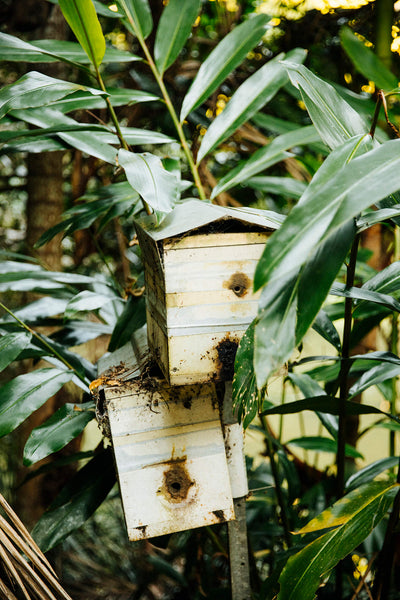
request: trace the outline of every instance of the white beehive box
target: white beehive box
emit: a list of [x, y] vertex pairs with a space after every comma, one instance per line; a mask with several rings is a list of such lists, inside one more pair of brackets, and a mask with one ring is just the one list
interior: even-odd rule
[[[146, 376], [144, 372], [139, 376], [137, 355], [128, 344], [125, 348], [102, 360], [99, 370], [108, 369], [101, 392], [102, 412], [106, 411], [114, 452], [122, 500], [129, 539], [133, 541], [234, 519], [233, 502], [224, 442], [221, 426], [218, 401], [214, 384], [170, 387], [165, 380]], [[141, 351], [139, 364], [146, 354]]]
[[145, 271], [148, 340], [150, 349], [165, 376], [171, 385], [182, 385], [210, 381], [226, 381], [232, 379], [234, 359], [238, 343], [248, 326], [257, 314], [258, 294], [252, 292], [255, 269], [270, 233], [280, 225], [270, 218], [271, 213], [222, 207], [192, 199], [177, 207], [168, 215], [159, 227], [155, 227], [154, 219], [147, 217], [136, 225]]

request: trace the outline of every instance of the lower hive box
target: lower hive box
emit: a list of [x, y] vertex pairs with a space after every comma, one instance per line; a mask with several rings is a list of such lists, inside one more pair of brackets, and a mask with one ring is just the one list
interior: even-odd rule
[[169, 387], [165, 380], [142, 376], [132, 381], [113, 381], [114, 385], [104, 385], [101, 394], [109, 425], [129, 539], [133, 541], [235, 519], [225, 448], [220, 421], [219, 408], [214, 384]]

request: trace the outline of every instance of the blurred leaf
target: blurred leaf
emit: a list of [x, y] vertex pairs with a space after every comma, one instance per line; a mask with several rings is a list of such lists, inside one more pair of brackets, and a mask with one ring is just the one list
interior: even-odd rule
[[124, 20], [126, 26], [136, 37], [146, 39], [153, 29], [153, 20], [148, 0], [118, 0], [118, 4], [122, 13], [127, 16]]
[[398, 154], [400, 140], [390, 141], [373, 150], [355, 158], [348, 164], [346, 159], [341, 167], [332, 158], [343, 157], [345, 151], [356, 151], [358, 143], [362, 141], [358, 138], [349, 142], [330, 155], [318, 186], [313, 187], [309, 185], [304, 195], [293, 209], [280, 228], [272, 235], [256, 268], [254, 282], [255, 290], [276, 279], [280, 279], [302, 265], [313, 251], [314, 253], [328, 236], [334, 235], [340, 227], [370, 205], [400, 187], [400, 172]]
[[[52, 107], [63, 113], [66, 113], [81, 109], [86, 110], [92, 110], [98, 108], [104, 108], [104, 100], [102, 97], [94, 96], [83, 91], [81, 92], [74, 92], [67, 97], [52, 104]], [[116, 88], [109, 87], [107, 90], [111, 104], [115, 107], [124, 105], [131, 106], [137, 103], [157, 101], [161, 99], [154, 94], [139, 90]]]
[[33, 412], [45, 403], [47, 399], [54, 395], [67, 382], [71, 380], [73, 376], [73, 372], [51, 368], [43, 368], [14, 378], [0, 388], [0, 437], [5, 435], [11, 432]]
[[[292, 445], [307, 450], [322, 452], [337, 453], [337, 443], [334, 439], [318, 436], [304, 436], [300, 438], [295, 438], [287, 441], [285, 445]], [[345, 455], [349, 457], [358, 458], [363, 458], [363, 455], [354, 448], [348, 444], [346, 444]]]
[[231, 188], [239, 184], [275, 164], [291, 156], [291, 155], [285, 151], [297, 145], [308, 144], [311, 140], [320, 139], [313, 126], [306, 126], [278, 137], [273, 140], [266, 146], [258, 150], [247, 160], [240, 163], [221, 179], [213, 190], [211, 195], [211, 199], [215, 198], [218, 194]]
[[341, 43], [346, 53], [353, 63], [357, 71], [363, 75], [369, 81], [373, 81], [377, 87], [387, 92], [398, 87], [398, 79], [384, 64], [369, 47], [367, 47], [363, 41], [357, 37], [349, 27], [345, 26], [340, 29], [340, 37]]
[[27, 332], [21, 332], [19, 333], [10, 333], [0, 337], [0, 371], [4, 370], [7, 366], [17, 358], [20, 353], [30, 342], [32, 335]]
[[400, 261], [397, 260], [392, 263], [363, 284], [362, 290], [368, 290], [378, 292], [385, 294], [392, 294], [399, 293], [400, 289]]
[[331, 294], [348, 298], [359, 300], [365, 300], [376, 303], [398, 312], [400, 311], [400, 303], [387, 294], [383, 294], [378, 292], [367, 289], [363, 286], [362, 288], [352, 287], [348, 288], [346, 285], [336, 281], [332, 286], [330, 292]]
[[198, 15], [201, 5], [201, 0], [169, 0], [162, 13], [157, 30], [154, 49], [154, 56], [156, 65], [161, 75], [175, 61], [189, 36], [191, 32], [192, 26]]
[[32, 536], [44, 552], [54, 547], [84, 523], [104, 500], [113, 486], [116, 480], [111, 446], [95, 456], [92, 460], [79, 470], [62, 490], [56, 499], [36, 524], [32, 532]]
[[141, 327], [146, 323], [146, 306], [144, 296], [139, 297], [129, 296], [124, 309], [119, 318], [114, 328], [108, 347], [108, 351], [111, 352], [119, 348], [129, 341], [134, 331], [135, 331]]
[[308, 112], [323, 141], [332, 149], [340, 145], [355, 136], [368, 133], [369, 129], [362, 117], [341, 97], [331, 85], [319, 78], [303, 65], [292, 65], [285, 61], [292, 84], [299, 89]]
[[[282, 53], [271, 60], [244, 81], [231, 98], [224, 109], [213, 121], [203, 137], [199, 150], [197, 160], [198, 164], [212, 150], [231, 135], [274, 97], [279, 90], [288, 80], [287, 73], [281, 61], [285, 55]], [[295, 62], [302, 62], [306, 56], [305, 50], [295, 49], [288, 53], [286, 58]]]
[[[68, 299], [53, 298], [50, 296], [45, 297], [30, 303], [19, 309], [13, 311], [14, 315], [24, 322], [29, 325], [40, 325], [43, 321], [49, 317], [63, 313], [68, 302]], [[0, 326], [2, 322], [14, 322], [14, 318], [9, 315], [4, 315], [0, 320]]]
[[84, 290], [72, 298], [69, 302], [65, 310], [64, 319], [70, 319], [74, 317], [77, 312], [95, 310], [111, 302], [116, 301], [123, 302], [122, 298], [117, 296], [108, 294], [108, 295], [90, 291], [88, 290]]
[[91, 88], [86, 88], [78, 84], [72, 83], [58, 79], [33, 71], [23, 76], [14, 83], [4, 87], [0, 91], [0, 118], [4, 117], [7, 113], [14, 110], [41, 107], [79, 90], [84, 90], [89, 92], [94, 95], [98, 95], [105, 96], [105, 92]]
[[400, 205], [396, 205], [391, 208], [386, 208], [369, 212], [361, 217], [357, 218], [357, 229], [358, 233], [365, 231], [367, 229], [376, 223], [380, 223], [398, 216], [400, 215]]
[[113, 331], [113, 325], [84, 320], [73, 320], [67, 322], [64, 327], [63, 327], [52, 334], [51, 339], [62, 344], [67, 347], [77, 346], [83, 344], [88, 341], [104, 335], [110, 336]]
[[[95, 366], [85, 358], [70, 350], [63, 344], [57, 342], [51, 338], [50, 338], [42, 334], [40, 336], [42, 340], [51, 346], [68, 364], [72, 366], [75, 371], [79, 373], [88, 380], [88, 382], [96, 378], [97, 374]], [[35, 340], [35, 345], [40, 348], [45, 349], [47, 360], [49, 360], [54, 356], [44, 344], [42, 344], [40, 340]], [[84, 387], [85, 391], [87, 391], [84, 382], [79, 382], [79, 385]]]
[[[391, 469], [397, 466], [399, 462], [399, 457], [387, 457], [373, 462], [357, 472], [351, 475], [347, 480], [345, 485], [346, 491], [350, 491], [373, 480], [378, 475], [387, 469]], [[393, 423], [397, 428], [399, 424]]]
[[65, 18], [82, 47], [85, 51], [93, 65], [97, 67], [101, 64], [104, 56], [106, 47], [105, 40], [92, 0], [59, 0], [59, 5]]
[[82, 404], [66, 403], [55, 412], [46, 422], [32, 430], [24, 448], [24, 465], [29, 466], [66, 446], [69, 442], [81, 433], [89, 421], [94, 418], [94, 405], [92, 401]]
[[253, 365], [254, 341], [254, 330], [255, 324], [254, 320], [241, 339], [236, 355], [233, 383], [233, 402], [234, 408], [238, 410], [238, 419], [243, 422], [245, 428], [249, 425], [256, 415], [258, 410], [258, 405], [259, 393], [257, 389]]
[[246, 186], [269, 193], [275, 194], [297, 199], [303, 194], [307, 185], [305, 182], [294, 179], [290, 177], [258, 176], [256, 176], [246, 180]]
[[341, 344], [340, 337], [332, 321], [329, 317], [324, 310], [320, 310], [315, 319], [313, 323], [313, 329], [319, 333], [322, 337], [336, 348], [341, 353]]
[[279, 579], [281, 585], [278, 600], [314, 600], [316, 592], [323, 580], [335, 565], [359, 545], [369, 534], [389, 509], [399, 489], [398, 485], [388, 486], [387, 482], [372, 482], [351, 492], [309, 523], [299, 533], [314, 531], [331, 527], [336, 527], [315, 540], [289, 559]]
[[146, 203], [156, 211], [164, 212], [166, 213], [171, 211], [178, 197], [178, 181], [174, 174], [170, 173], [164, 168], [160, 159], [154, 155], [148, 153], [136, 154], [120, 148], [118, 155], [118, 162], [123, 169], [130, 184], [135, 191], [139, 193]]
[[265, 33], [266, 25], [270, 19], [267, 15], [260, 14], [252, 18], [250, 18], [234, 28], [213, 50], [202, 64], [190, 88], [183, 101], [180, 118], [181, 122], [185, 119], [188, 114], [204, 102], [218, 87], [235, 68], [243, 61], [247, 54], [252, 49]]

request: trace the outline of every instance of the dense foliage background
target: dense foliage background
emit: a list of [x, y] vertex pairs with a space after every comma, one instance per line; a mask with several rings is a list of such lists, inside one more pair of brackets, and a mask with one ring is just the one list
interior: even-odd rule
[[3, 27], [0, 36], [0, 186], [1, 294], [0, 345], [0, 474], [2, 491], [30, 527], [41, 548], [52, 556], [63, 582], [73, 598], [229, 598], [229, 563], [224, 526], [184, 532], [153, 543], [126, 543], [111, 452], [98, 433], [87, 434], [96, 421], [89, 385], [97, 378], [95, 363], [105, 352], [117, 350], [145, 320], [143, 271], [133, 223], [137, 216], [154, 210], [159, 220], [177, 203], [193, 197], [235, 207], [244, 206], [263, 211], [283, 224], [272, 237], [257, 268], [254, 287], [261, 290], [259, 315], [242, 340], [236, 361], [233, 398], [250, 440], [248, 517], [252, 594], [259, 599], [366, 598], [397, 598], [398, 454], [397, 377], [400, 372], [398, 349], [400, 143], [398, 139], [399, 4], [385, 1], [349, 3], [172, 0], [168, 1], [120, 0], [115, 3], [61, 0], [57, 2], [0, 2]]

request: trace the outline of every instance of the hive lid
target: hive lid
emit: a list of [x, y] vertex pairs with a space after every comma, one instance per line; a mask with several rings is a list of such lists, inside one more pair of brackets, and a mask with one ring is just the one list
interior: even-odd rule
[[139, 220], [135, 223], [148, 234], [151, 238], [157, 242], [169, 238], [181, 235], [204, 226], [220, 221], [233, 220], [252, 226], [256, 225], [267, 230], [274, 230], [278, 229], [285, 217], [281, 214], [270, 211], [245, 207], [235, 208], [226, 207], [209, 203], [204, 201], [194, 199], [192, 200], [187, 200], [175, 207], [164, 219], [161, 224], [157, 226], [156, 215], [147, 216]]

